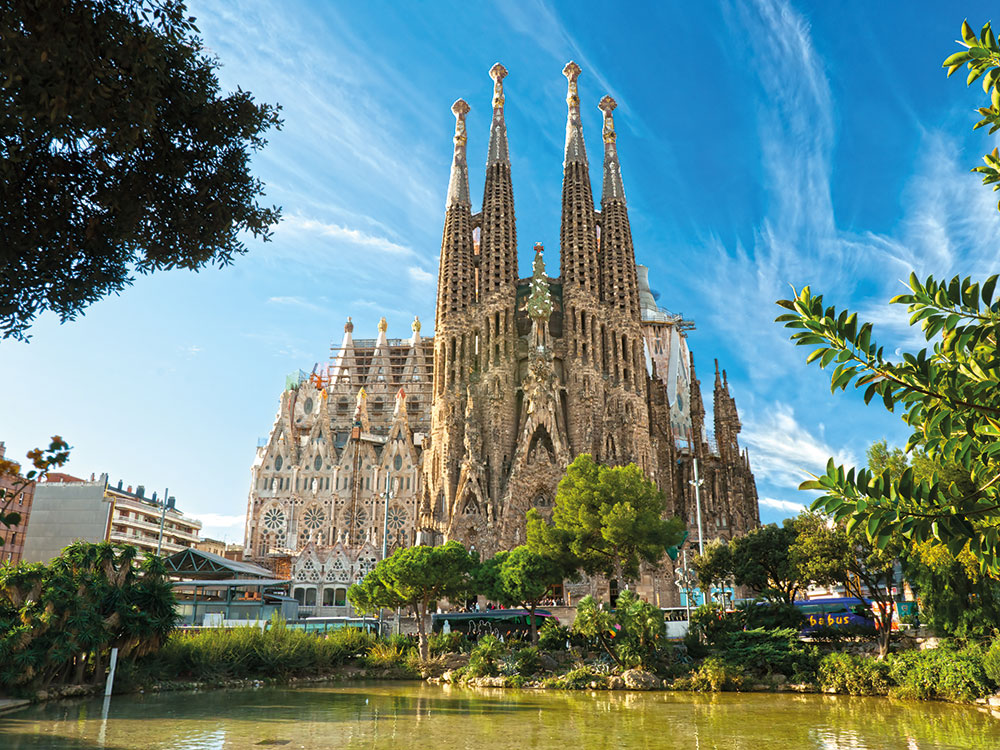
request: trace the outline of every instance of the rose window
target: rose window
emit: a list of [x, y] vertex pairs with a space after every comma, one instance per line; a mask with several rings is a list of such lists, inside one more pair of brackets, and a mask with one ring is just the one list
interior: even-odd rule
[[265, 528], [271, 531], [277, 531], [284, 528], [285, 522], [285, 515], [280, 509], [272, 507], [265, 511], [263, 515], [262, 522]]
[[396, 532], [400, 530], [406, 525], [407, 517], [405, 510], [400, 506], [396, 505], [389, 508], [387, 519], [387, 525], [390, 530]]
[[355, 528], [361, 528], [367, 525], [368, 521], [368, 512], [363, 508], [359, 508], [354, 511], [348, 511], [346, 517], [348, 526], [352, 526]]
[[321, 507], [312, 506], [307, 508], [303, 515], [303, 522], [306, 528], [313, 530], [319, 529], [323, 524], [325, 520], [325, 514]]

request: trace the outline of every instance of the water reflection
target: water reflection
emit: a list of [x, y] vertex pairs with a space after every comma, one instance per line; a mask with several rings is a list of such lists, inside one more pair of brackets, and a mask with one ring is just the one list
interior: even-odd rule
[[248, 748], [392, 748], [448, 750], [499, 750], [532, 748], [565, 750], [639, 748], [710, 750], [993, 750], [1000, 747], [1000, 722], [970, 707], [829, 696], [643, 693], [513, 691], [380, 683], [345, 685], [294, 690], [272, 689], [116, 697], [107, 705], [103, 700], [51, 703], [0, 718], [0, 748], [15, 750], [124, 750], [135, 748], [182, 750], [244, 750]]

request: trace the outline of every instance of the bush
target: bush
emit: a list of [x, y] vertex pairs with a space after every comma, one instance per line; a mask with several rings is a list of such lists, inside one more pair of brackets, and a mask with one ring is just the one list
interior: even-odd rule
[[744, 624], [741, 616], [737, 613], [726, 613], [720, 605], [713, 603], [708, 603], [700, 606], [691, 613], [690, 622], [690, 632], [694, 634], [694, 638], [701, 637], [706, 642], [711, 645], [716, 643], [720, 637], [726, 634], [742, 630]]
[[408, 669], [408, 657], [413, 647], [409, 646], [403, 647], [397, 643], [383, 642], [374, 643], [365, 658], [366, 665], [370, 667], [388, 669], [395, 668]]
[[566, 650], [566, 645], [570, 640], [571, 634], [569, 628], [558, 624], [555, 620], [550, 619], [545, 622], [539, 631], [538, 636], [538, 645], [542, 650], [551, 651], [561, 651]]
[[691, 675], [687, 682], [690, 689], [701, 692], [738, 691], [742, 685], [744, 680], [743, 670], [738, 666], [726, 662], [721, 658], [713, 656], [706, 659]]
[[437, 656], [449, 653], [460, 653], [469, 651], [470, 643], [465, 634], [458, 632], [451, 632], [449, 633], [443, 633], [433, 634], [429, 636], [429, 646], [431, 656]]
[[819, 662], [818, 676], [821, 687], [825, 690], [853, 695], [886, 695], [891, 687], [890, 669], [887, 661], [880, 661], [872, 657], [839, 653], [830, 653]]
[[995, 687], [1000, 687], [1000, 636], [995, 636], [985, 654], [983, 660], [984, 671]]
[[516, 671], [517, 674], [528, 676], [541, 672], [543, 668], [541, 658], [539, 647], [528, 646], [518, 650], [513, 654]]
[[467, 673], [471, 677], [497, 676], [499, 670], [498, 663], [507, 650], [504, 644], [496, 637], [489, 634], [479, 639], [471, 652]]
[[555, 685], [560, 688], [574, 690], [585, 689], [595, 682], [601, 687], [605, 687], [607, 683], [607, 677], [586, 665], [579, 665], [565, 674], [557, 678]]
[[972, 644], [959, 649], [946, 645], [931, 650], [906, 652], [892, 657], [890, 674], [897, 686], [891, 692], [894, 697], [929, 700], [940, 699], [958, 702], [970, 702], [990, 694], [995, 684], [985, 670], [985, 651], [980, 645]]
[[771, 602], [755, 601], [740, 606], [734, 615], [742, 619], [743, 629], [752, 630], [760, 628], [767, 629], [781, 629], [790, 628], [800, 632], [805, 619], [800, 608], [785, 602]]
[[760, 675], [779, 673], [793, 677], [800, 681], [813, 679], [818, 661], [818, 655], [815, 648], [805, 649], [798, 639], [798, 630], [789, 628], [767, 630], [759, 629], [719, 634], [717, 645], [719, 656], [728, 663], [739, 666], [745, 671]]

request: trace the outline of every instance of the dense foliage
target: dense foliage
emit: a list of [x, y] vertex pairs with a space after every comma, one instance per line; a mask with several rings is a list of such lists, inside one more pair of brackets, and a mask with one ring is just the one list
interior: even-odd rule
[[[967, 548], [955, 555], [943, 544], [930, 540], [904, 546], [901, 553], [903, 574], [917, 595], [920, 604], [921, 620], [934, 629], [939, 635], [985, 637], [1000, 629], [1000, 582], [992, 573], [982, 571], [974, 555]], [[967, 495], [975, 490], [971, 478], [963, 466], [953, 461], [942, 462], [933, 460], [918, 446], [908, 454], [897, 447], [890, 449], [884, 440], [873, 444], [867, 451], [869, 468], [874, 473], [879, 474], [887, 470], [894, 479], [911, 467], [916, 481], [932, 481], [934, 475], [952, 483]]]
[[264, 146], [264, 132], [280, 125], [277, 107], [258, 103], [243, 89], [222, 96], [217, 76], [218, 60], [204, 49], [193, 20], [180, 0], [15, 0], [0, 5], [0, 81], [0, 244], [5, 252], [0, 267], [0, 332], [21, 339], [36, 316], [49, 309], [68, 321], [93, 302], [130, 285], [134, 274], [181, 267], [196, 270], [208, 264], [226, 265], [246, 250], [242, 239], [247, 234], [267, 240], [279, 210], [258, 205], [264, 187], [250, 172], [250, 154]]
[[501, 551], [478, 566], [473, 575], [476, 591], [490, 600], [506, 606], [521, 607], [529, 610], [531, 639], [532, 643], [537, 643], [538, 637], [535, 611], [541, 602], [550, 595], [552, 587], [561, 584], [567, 578], [575, 575], [576, 571], [567, 569], [557, 561], [539, 554], [523, 545], [509, 551]]
[[177, 632], [170, 636], [162, 649], [124, 668], [121, 687], [126, 688], [178, 680], [216, 683], [237, 679], [278, 679], [324, 674], [349, 666], [386, 670], [394, 676], [414, 677], [415, 650], [408, 638], [380, 639], [365, 631], [352, 628], [340, 629], [322, 636], [288, 628], [280, 618], [274, 618], [265, 630], [251, 625], [230, 630], [208, 629], [195, 633]]
[[641, 563], [657, 564], [669, 550], [674, 555], [686, 532], [682, 521], [677, 518], [665, 519], [666, 502], [663, 494], [637, 465], [607, 466], [595, 463], [589, 454], [580, 454], [570, 465], [558, 486], [552, 522], [548, 522], [534, 509], [528, 512], [527, 547], [540, 555], [555, 561], [568, 570], [582, 569], [585, 573], [602, 575], [615, 580], [637, 580]]
[[49, 565], [21, 563], [15, 566], [0, 566], [0, 687], [23, 689], [66, 683], [102, 682], [108, 649], [118, 647], [120, 660], [127, 661], [158, 650], [170, 633], [176, 620], [174, 596], [161, 558], [150, 556], [137, 563], [135, 547], [105, 544], [74, 543]]
[[640, 599], [632, 592], [627, 590], [619, 596], [614, 610], [606, 609], [589, 596], [583, 598], [577, 608], [577, 615], [572, 626], [572, 631], [588, 640], [592, 646], [603, 651], [620, 667], [652, 666], [660, 656], [660, 651], [667, 648], [663, 610]]

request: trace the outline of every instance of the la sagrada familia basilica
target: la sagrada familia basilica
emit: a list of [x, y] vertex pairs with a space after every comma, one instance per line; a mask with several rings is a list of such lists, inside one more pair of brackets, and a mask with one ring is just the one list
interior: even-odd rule
[[[757, 494], [747, 455], [738, 444], [740, 421], [724, 375], [716, 363], [713, 400], [714, 438], [706, 436], [704, 404], [686, 334], [693, 324], [658, 307], [644, 267], [636, 264], [614, 127], [615, 100], [603, 97], [603, 182], [599, 208], [595, 208], [577, 93], [578, 65], [569, 62], [563, 72], [569, 82], [558, 277], [548, 274], [543, 247], [536, 244], [531, 277], [519, 277], [513, 188], [504, 115], [503, 65], [491, 68], [494, 90], [482, 209], [474, 213], [469, 189], [465, 119], [470, 106], [460, 98], [452, 108], [456, 118], [453, 160], [447, 194], [433, 338], [424, 336], [415, 317], [409, 338], [391, 340], [383, 317], [375, 339], [356, 339], [350, 318], [329, 362], [288, 379], [270, 436], [257, 450], [248, 505], [245, 556], [271, 566], [282, 559], [293, 578], [296, 598], [319, 614], [344, 614], [346, 588], [373, 567], [386, 549], [457, 539], [486, 555], [524, 542], [526, 510], [552, 511], [559, 480], [574, 457], [585, 452], [604, 464], [636, 463], [662, 488], [670, 513], [684, 518], [697, 541], [694, 476], [697, 461], [704, 537], [732, 537], [759, 525]], [[669, 559], [662, 568], [645, 571], [636, 589], [663, 607], [680, 604]], [[584, 590], [607, 596], [609, 583], [589, 581], [566, 590], [567, 599]]]

